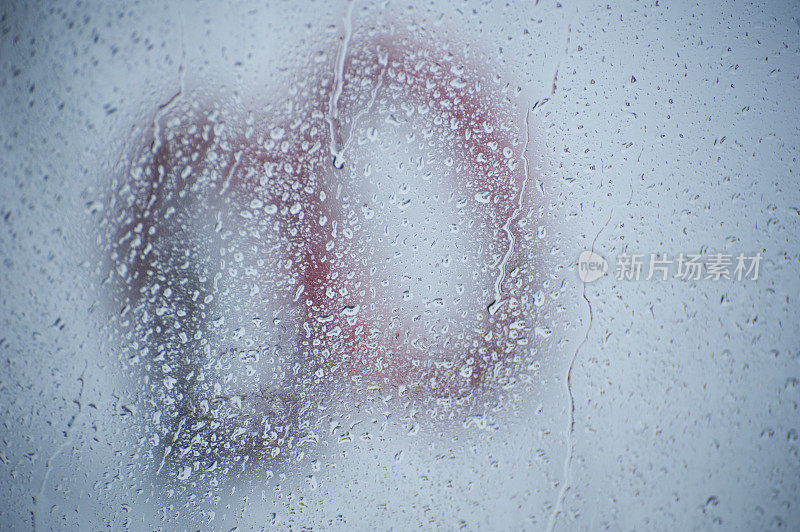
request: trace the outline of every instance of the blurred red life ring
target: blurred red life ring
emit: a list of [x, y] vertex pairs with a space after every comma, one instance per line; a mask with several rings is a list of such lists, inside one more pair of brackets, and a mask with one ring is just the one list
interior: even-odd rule
[[[154, 143], [139, 160], [139, 178], [134, 186], [122, 184], [129, 197], [116, 199], [127, 205], [116, 224], [112, 259], [125, 265], [118, 299], [134, 301], [164, 266], [154, 249], [170, 230], [164, 221], [193, 202], [203, 209], [226, 211], [231, 225], [241, 224], [238, 236], [241, 250], [257, 249], [241, 263], [261, 263], [249, 293], [295, 309], [294, 378], [321, 389], [386, 389], [424, 401], [430, 398], [461, 400], [512, 381], [530, 356], [532, 289], [518, 271], [532, 266], [535, 252], [520, 223], [535, 206], [525, 194], [537, 179], [530, 165], [529, 112], [519, 109], [514, 88], [500, 82], [458, 54], [400, 31], [391, 34], [369, 33], [352, 38], [338, 74], [319, 69], [300, 77], [283, 107], [274, 104], [260, 116], [218, 119], [221, 110], [198, 104], [188, 105], [169, 132], [156, 131]], [[416, 253], [406, 249], [405, 258], [391, 265], [388, 243], [392, 216], [383, 217], [383, 240], [368, 236], [382, 228], [363, 217], [353, 224], [353, 207], [375, 192], [365, 189], [354, 162], [369, 159], [369, 143], [358, 147], [355, 133], [361, 128], [387, 129], [383, 137], [405, 133], [406, 153], [415, 153], [426, 173], [431, 199], [427, 218], [411, 221], [420, 229], [449, 208], [459, 213], [451, 236], [436, 233], [460, 253], [459, 284], [440, 274], [436, 290], [460, 290], [451, 307], [431, 311], [418, 303], [404, 306], [388, 278], [402, 279], [403, 270], [416, 268]], [[183, 313], [197, 325], [209, 318], [199, 305], [199, 311]], [[193, 395], [189, 385], [179, 396]], [[197, 224], [211, 223], [199, 214]], [[181, 343], [192, 343], [185, 331]], [[213, 363], [215, 352], [205, 355]]]

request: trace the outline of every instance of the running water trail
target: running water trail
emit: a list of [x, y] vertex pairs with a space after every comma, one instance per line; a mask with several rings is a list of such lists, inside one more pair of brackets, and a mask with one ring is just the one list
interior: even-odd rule
[[[558, 497], [549, 520], [547, 530], [551, 532], [555, 529], [558, 517], [561, 513], [564, 500], [571, 487], [571, 469], [574, 452], [575, 404], [571, 386], [572, 372], [580, 350], [587, 343], [593, 320], [593, 311], [591, 303], [586, 294], [586, 283], [583, 283], [582, 296], [587, 305], [589, 314], [589, 320], [584, 337], [574, 352], [569, 364], [564, 381], [565, 392], [568, 397], [569, 420], [566, 435], [566, 447], [561, 486]], [[600, 235], [608, 226], [613, 216], [613, 208], [606, 222], [594, 237], [590, 251], [594, 252], [596, 242]]]
[[31, 514], [33, 530], [36, 530], [36, 515], [45, 500], [45, 490], [52, 469], [53, 461], [72, 443], [73, 437], [73, 433], [72, 429], [75, 423], [82, 412], [82, 401], [85, 385], [85, 376], [88, 366], [88, 362], [85, 362], [84, 368], [78, 380], [80, 384], [79, 392], [73, 404], [77, 405], [77, 412], [71, 416], [64, 431], [65, 439], [54, 451], [47, 459], [45, 463], [45, 471], [39, 489], [38, 494], [33, 497], [33, 502], [34, 508]]
[[352, 16], [355, 0], [351, 0], [348, 4], [347, 10], [343, 19], [344, 25], [344, 33], [338, 50], [335, 70], [334, 87], [329, 102], [329, 107], [328, 120], [331, 138], [330, 152], [333, 157], [333, 164], [335, 168], [340, 169], [343, 167], [342, 151], [344, 146], [341, 134], [341, 125], [339, 118], [338, 101], [343, 88], [343, 79], [344, 67], [347, 51], [352, 34]]
[[516, 208], [506, 221], [503, 227], [509, 241], [508, 249], [500, 261], [494, 267], [499, 266], [500, 270], [494, 288], [494, 299], [488, 308], [490, 314], [494, 315], [501, 306], [504, 301], [502, 298], [502, 285], [506, 272], [507, 263], [515, 247], [516, 240], [510, 228], [511, 224], [516, 220], [522, 210], [524, 195], [529, 178], [528, 157], [528, 150], [530, 138], [530, 121], [531, 107], [527, 111], [525, 121], [525, 136], [522, 157], [524, 176], [520, 189]]
[[378, 93], [382, 87], [388, 63], [388, 54], [380, 49], [378, 51], [378, 62], [382, 68], [376, 84], [371, 93], [369, 101], [365, 107], [361, 109], [354, 118], [346, 140], [344, 140], [343, 145], [338, 155], [343, 162], [343, 155], [352, 142], [354, 136], [353, 134], [361, 118], [371, 111], [374, 105]]
[[178, 69], [179, 85], [177, 92], [172, 95], [166, 102], [159, 107], [154, 117], [153, 122], [154, 139], [153, 142], [152, 153], [156, 154], [162, 145], [161, 134], [161, 121], [182, 97], [185, 93], [185, 68], [186, 52], [183, 17], [179, 10], [178, 16], [180, 31], [180, 61]]

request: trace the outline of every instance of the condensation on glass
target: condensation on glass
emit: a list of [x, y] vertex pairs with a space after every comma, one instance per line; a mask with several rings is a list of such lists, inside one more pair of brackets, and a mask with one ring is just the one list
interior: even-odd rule
[[[426, 527], [482, 529], [797, 528], [798, 405], [797, 293], [796, 81], [799, 14], [794, 6], [572, 6], [543, 2], [515, 6], [488, 2], [395, 5], [358, 1], [306, 6], [12, 5], [0, 8], [3, 182], [0, 417], [6, 430], [0, 448], [1, 521], [14, 528], [390, 528], [402, 523]], [[750, 252], [764, 255], [761, 277], [749, 282], [626, 280], [610, 274], [586, 285], [578, 277], [576, 258], [588, 250], [608, 259], [630, 253]]]

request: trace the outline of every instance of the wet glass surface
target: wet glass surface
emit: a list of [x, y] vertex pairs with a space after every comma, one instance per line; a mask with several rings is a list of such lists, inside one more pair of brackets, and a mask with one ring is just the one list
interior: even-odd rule
[[212, 3], [36, 6], [12, 4], [0, 8], [2, 199], [0, 331], [1, 524], [10, 528], [261, 529], [465, 528], [470, 529], [796, 529], [800, 524], [798, 312], [797, 80], [800, 73], [800, 11], [790, 3], [763, 6], [498, 4], [493, 2], [394, 4], [359, 1], [220, 7]]

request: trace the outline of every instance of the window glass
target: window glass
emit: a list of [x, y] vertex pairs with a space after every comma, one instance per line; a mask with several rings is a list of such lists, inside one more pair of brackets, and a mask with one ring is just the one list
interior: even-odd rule
[[2, 197], [0, 330], [1, 522], [11, 528], [380, 529], [404, 526], [480, 529], [795, 529], [799, 526], [798, 315], [794, 308], [798, 285], [798, 8], [790, 3], [747, 5], [442, 2], [353, 2], [218, 5], [214, 2], [32, 5], [11, 3], [0, 8]]

